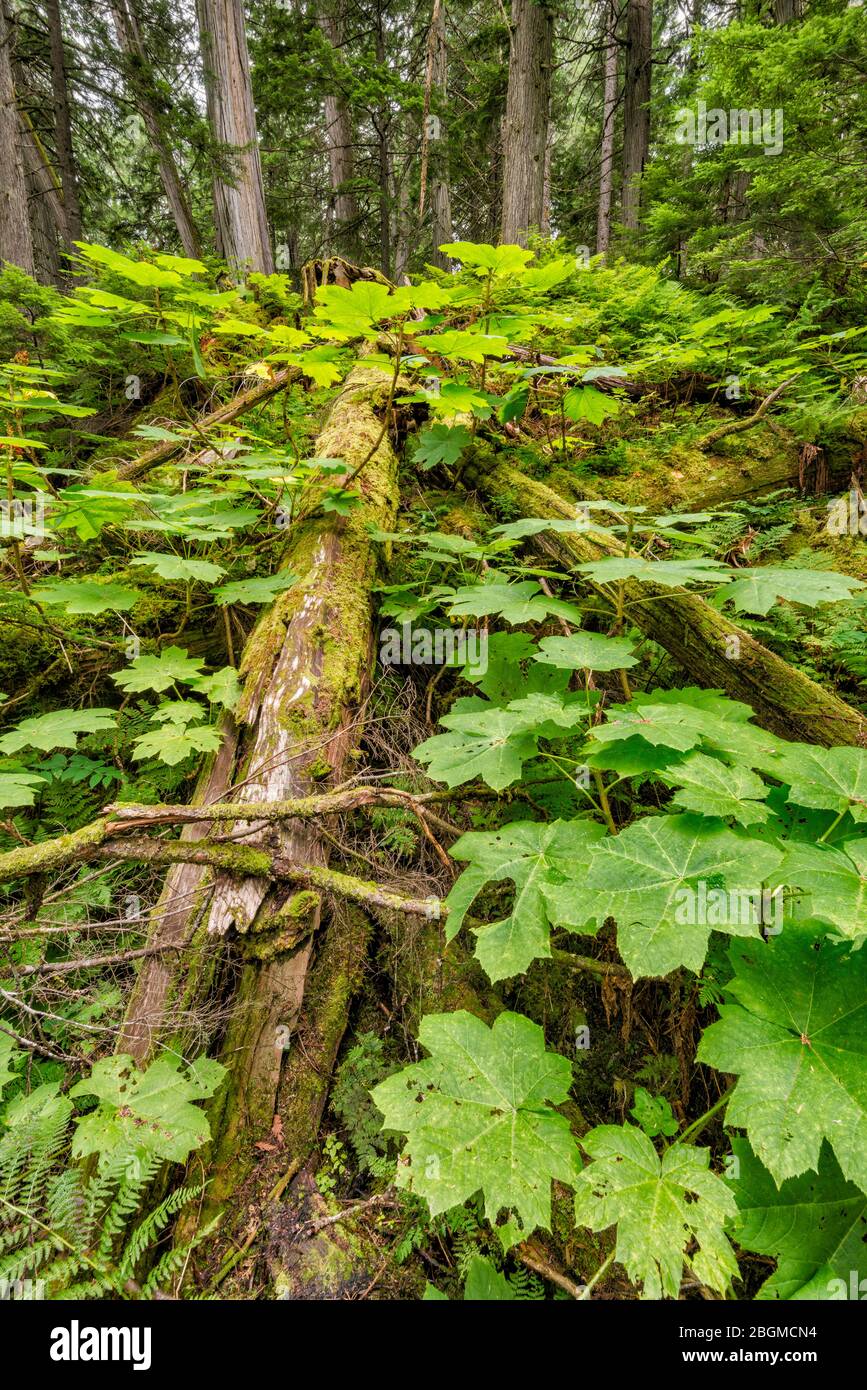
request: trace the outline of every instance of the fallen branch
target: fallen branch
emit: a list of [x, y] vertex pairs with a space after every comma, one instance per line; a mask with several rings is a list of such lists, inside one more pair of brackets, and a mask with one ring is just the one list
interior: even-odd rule
[[[296, 367], [279, 370], [270, 380], [258, 382], [254, 387], [239, 393], [207, 415], [198, 419], [196, 423], [197, 432], [205, 432], [214, 427], [228, 423], [267, 400], [289, 384], [302, 376], [300, 369]], [[117, 469], [118, 477], [125, 480], [137, 478], [166, 462], [191, 441], [187, 439], [162, 441], [136, 458], [121, 464]]]
[[768, 410], [780, 397], [783, 393], [797, 378], [792, 377], [783, 382], [770, 393], [759, 405], [753, 414], [743, 419], [727, 422], [711, 432], [702, 439], [696, 442], [696, 447], [701, 450], [707, 450], [713, 447], [724, 437], [750, 429], [760, 422]]

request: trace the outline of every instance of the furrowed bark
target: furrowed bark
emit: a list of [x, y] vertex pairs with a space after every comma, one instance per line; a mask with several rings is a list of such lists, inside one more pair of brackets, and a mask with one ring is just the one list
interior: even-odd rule
[[[664, 648], [693, 679], [706, 686], [717, 687], [752, 706], [758, 722], [781, 736], [826, 745], [864, 745], [867, 741], [867, 721], [864, 716], [762, 645], [695, 594], [627, 580], [625, 587], [628, 620]], [[524, 517], [575, 519], [577, 508], [546, 486], [525, 476], [518, 470], [503, 463], [482, 476], [480, 487], [492, 500], [507, 494], [515, 498]], [[618, 543], [605, 536], [542, 534], [533, 539], [533, 546], [567, 566], [624, 553]]]

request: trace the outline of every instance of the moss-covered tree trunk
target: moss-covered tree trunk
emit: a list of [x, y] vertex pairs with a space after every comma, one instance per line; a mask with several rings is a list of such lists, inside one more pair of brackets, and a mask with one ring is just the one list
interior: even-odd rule
[[[190, 1029], [191, 1021], [229, 1016], [219, 1051], [230, 1075], [212, 1110], [212, 1143], [204, 1161], [212, 1166], [208, 1202], [220, 1206], [269, 1150], [261, 1150], [280, 1112], [285, 1139], [276, 1146], [276, 1162], [288, 1164], [294, 1151], [305, 1154], [314, 1140], [328, 1077], [346, 1022], [349, 1001], [365, 947], [367, 924], [354, 913], [355, 932], [331, 923], [319, 934], [322, 901], [319, 893], [185, 865], [171, 874], [154, 916], [152, 943], [184, 945], [177, 958], [168, 952], [147, 962], [130, 1004], [121, 1045], [143, 1061], [161, 1036], [202, 1046]], [[351, 372], [316, 443], [317, 456], [342, 457], [362, 498], [347, 516], [314, 512], [294, 526], [283, 565], [299, 578], [265, 613], [248, 641], [241, 664], [243, 696], [214, 765], [203, 774], [198, 797], [210, 800], [236, 785], [240, 801], [260, 803], [305, 795], [343, 781], [351, 765], [371, 660], [372, 586], [378, 572], [379, 550], [370, 528], [392, 528], [397, 504], [397, 459], [377, 411], [388, 390], [383, 372], [362, 365]], [[228, 831], [233, 844], [264, 846], [301, 865], [326, 865], [330, 846], [315, 822], [238, 823]], [[317, 974], [322, 1004], [307, 1026], [319, 1032], [319, 1045], [306, 1054], [292, 1050], [311, 960], [320, 949], [323, 966]], [[299, 1067], [317, 1072], [315, 1085], [300, 1077]]]
[[[860, 713], [783, 660], [696, 595], [651, 584], [626, 581], [625, 598], [628, 620], [665, 649], [692, 679], [705, 686], [716, 687], [752, 706], [758, 721], [781, 736], [832, 746], [867, 743], [867, 722]], [[481, 488], [493, 500], [506, 494], [515, 499], [522, 516], [574, 520], [577, 508], [543, 484], [533, 480], [511, 466], [500, 464], [482, 477]], [[541, 533], [533, 541], [534, 546], [568, 567], [624, 552], [619, 543], [604, 535]]]

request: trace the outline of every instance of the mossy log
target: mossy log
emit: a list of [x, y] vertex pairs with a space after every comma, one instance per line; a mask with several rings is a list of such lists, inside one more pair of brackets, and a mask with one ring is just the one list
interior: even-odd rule
[[[627, 580], [624, 587], [627, 619], [666, 650], [692, 679], [701, 685], [718, 688], [751, 706], [759, 723], [781, 736], [829, 746], [867, 744], [867, 721], [863, 715], [762, 645], [697, 595], [648, 583]], [[577, 508], [548, 487], [503, 462], [481, 476], [479, 486], [492, 501], [507, 494], [515, 500], [522, 516], [574, 520]], [[569, 567], [611, 555], [623, 555], [623, 548], [615, 539], [598, 533], [564, 534], [542, 532], [531, 542], [535, 548]]]

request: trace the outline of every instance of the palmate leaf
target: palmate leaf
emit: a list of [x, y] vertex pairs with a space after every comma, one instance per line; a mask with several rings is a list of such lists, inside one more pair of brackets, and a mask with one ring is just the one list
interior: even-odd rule
[[37, 789], [44, 785], [47, 779], [37, 774], [23, 771], [13, 771], [11, 772], [0, 772], [0, 807], [4, 808], [25, 807], [34, 805]]
[[143, 596], [141, 592], [121, 585], [88, 581], [59, 581], [38, 586], [31, 590], [31, 596], [37, 604], [52, 606], [61, 606], [70, 614], [87, 614], [94, 615], [109, 611], [129, 611]]
[[114, 1055], [95, 1062], [91, 1075], [69, 1090], [70, 1097], [95, 1096], [99, 1103], [96, 1110], [78, 1119], [72, 1146], [74, 1158], [99, 1153], [101, 1165], [107, 1163], [118, 1150], [127, 1150], [181, 1163], [211, 1135], [206, 1115], [193, 1102], [211, 1097], [224, 1077], [226, 1068], [208, 1057], [184, 1065], [176, 1056], [162, 1054], [142, 1072], [127, 1055]]
[[690, 688], [659, 691], [634, 696], [629, 704], [610, 706], [607, 723], [593, 727], [592, 736], [597, 743], [610, 744], [640, 738], [655, 746], [662, 746], [682, 754], [700, 746], [721, 752], [748, 767], [772, 767], [773, 761], [787, 745], [784, 740], [751, 724], [752, 710], [746, 704], [731, 700], [717, 692]]
[[25, 748], [35, 748], [47, 752], [57, 748], [75, 749], [79, 734], [88, 734], [114, 727], [116, 720], [116, 714], [108, 709], [63, 709], [22, 721], [11, 731], [0, 738], [0, 753], [10, 755], [18, 752]]
[[822, 1300], [863, 1296], [861, 1280], [867, 1277], [867, 1195], [845, 1179], [827, 1143], [822, 1146], [817, 1172], [789, 1178], [778, 1187], [768, 1170], [759, 1162], [746, 1140], [737, 1136], [731, 1143], [736, 1163], [729, 1184], [739, 1209], [730, 1232], [741, 1248], [777, 1259], [777, 1271], [764, 1282], [756, 1296], [759, 1300]]
[[201, 660], [188, 657], [186, 650], [175, 646], [166, 647], [158, 656], [148, 654], [137, 657], [122, 671], [113, 673], [112, 679], [127, 692], [132, 693], [150, 690], [162, 692], [177, 682], [187, 682], [201, 677], [203, 664]]
[[523, 764], [537, 754], [537, 740], [531, 730], [536, 720], [523, 713], [509, 711], [478, 700], [476, 708], [456, 710], [439, 721], [450, 732], [432, 736], [413, 750], [413, 756], [426, 765], [431, 778], [453, 787], [479, 777], [494, 790], [502, 790], [520, 777]]
[[617, 416], [620, 412], [620, 402], [589, 385], [575, 386], [565, 393], [562, 404], [564, 413], [569, 419], [576, 421], [586, 421], [593, 424], [601, 424], [608, 416]]
[[838, 842], [833, 846], [825, 844], [791, 843], [781, 866], [772, 877], [772, 882], [794, 891], [794, 914], [801, 918], [812, 917], [832, 923], [841, 934], [854, 940], [861, 940], [867, 933], [867, 838], [861, 837]]
[[863, 581], [833, 571], [811, 570], [764, 566], [753, 569], [736, 571], [737, 577], [719, 595], [720, 600], [731, 602], [735, 610], [765, 616], [780, 598], [809, 607], [848, 600], [853, 591], [864, 587]]
[[633, 643], [627, 638], [614, 638], [592, 632], [580, 631], [567, 636], [546, 637], [539, 642], [540, 654], [535, 657], [539, 662], [570, 670], [590, 670], [603, 672], [631, 667], [636, 664], [636, 658], [632, 655]]
[[733, 943], [729, 954], [735, 973], [726, 990], [739, 1002], [720, 1008], [721, 1019], [704, 1031], [697, 1055], [699, 1061], [739, 1077], [727, 1108], [727, 1125], [745, 1128], [753, 1150], [778, 1184], [818, 1167], [823, 1138], [829, 1142], [845, 1178], [867, 1191], [867, 952], [834, 942], [815, 923], [790, 921], [782, 932], [765, 942]]
[[678, 587], [693, 583], [724, 583], [728, 574], [733, 574], [722, 562], [707, 558], [677, 561], [653, 561], [634, 556], [609, 556], [602, 559], [581, 564], [575, 569], [597, 583], [611, 583], [631, 579], [641, 582], [650, 582], [666, 587]]
[[135, 566], [147, 567], [155, 572], [159, 577], [169, 581], [198, 582], [211, 584], [222, 578], [226, 572], [224, 567], [213, 562], [185, 557], [163, 552], [143, 552], [133, 557], [130, 563]]
[[677, 1143], [666, 1150], [661, 1160], [647, 1135], [631, 1125], [604, 1125], [590, 1131], [580, 1142], [592, 1161], [578, 1177], [575, 1208], [577, 1222], [598, 1232], [617, 1224], [616, 1260], [625, 1268], [631, 1280], [642, 1285], [643, 1299], [678, 1298], [685, 1265], [701, 1283], [724, 1294], [738, 1268], [723, 1225], [737, 1214], [736, 1202], [723, 1181], [709, 1170], [710, 1150]]
[[214, 726], [207, 724], [194, 725], [170, 722], [150, 730], [135, 740], [132, 758], [136, 760], [155, 758], [169, 766], [175, 766], [191, 754], [215, 752], [220, 748], [222, 740], [219, 732]]
[[457, 463], [464, 449], [471, 441], [470, 431], [461, 425], [449, 426], [438, 422], [421, 432], [419, 442], [413, 454], [413, 461], [420, 464], [426, 470], [440, 464], [451, 467]]
[[[584, 885], [594, 893], [596, 914], [613, 917], [617, 923], [617, 946], [633, 977], [662, 976], [683, 965], [698, 974], [704, 962], [712, 928], [736, 935], [760, 935], [762, 886], [783, 858], [781, 849], [722, 826], [713, 828], [700, 816], [685, 814], [640, 819], [595, 849]], [[710, 897], [710, 888], [725, 890], [726, 898], [717, 893]]]
[[552, 1179], [575, 1185], [580, 1169], [580, 1156], [566, 1119], [550, 1107], [567, 1099], [572, 1070], [568, 1060], [546, 1051], [542, 1028], [511, 1011], [500, 1014], [491, 1028], [465, 1011], [424, 1017], [418, 1040], [432, 1055], [381, 1082], [370, 1094], [384, 1116], [385, 1128], [407, 1134], [406, 1151], [397, 1169], [397, 1182], [426, 1199], [434, 1216], [482, 1191], [487, 1219], [493, 1224], [503, 1210], [509, 1215], [509, 1226], [497, 1228], [504, 1243], [512, 1243], [539, 1227], [550, 1227]]
[[779, 780], [789, 785], [788, 800], [800, 806], [837, 812], [847, 810], [855, 821], [867, 820], [867, 750], [851, 747], [820, 748], [801, 744], [792, 744], [781, 751], [774, 764], [769, 764], [768, 769]]
[[477, 275], [484, 276], [490, 273], [495, 277], [504, 277], [521, 274], [528, 262], [534, 259], [534, 253], [516, 245], [508, 244], [495, 247], [487, 244], [479, 244], [466, 241], [459, 241], [442, 245], [439, 249], [446, 255], [460, 262], [463, 267], [472, 269]]
[[678, 788], [671, 800], [673, 805], [709, 817], [732, 818], [745, 827], [766, 822], [772, 814], [771, 809], [762, 803], [768, 792], [768, 788], [761, 778], [747, 768], [728, 765], [701, 752], [693, 751], [672, 767], [659, 772], [660, 778], [666, 785]]
[[533, 580], [510, 582], [493, 578], [489, 582], [461, 587], [456, 590], [449, 611], [450, 616], [476, 616], [499, 615], [511, 625], [544, 621], [550, 614], [573, 622], [581, 622], [581, 610], [574, 604], [548, 597]]
[[277, 594], [290, 588], [298, 581], [298, 576], [286, 570], [282, 570], [270, 575], [252, 576], [243, 580], [231, 582], [214, 589], [214, 596], [217, 602], [222, 605], [237, 603], [271, 603]]
[[492, 982], [525, 972], [534, 959], [550, 957], [550, 926], [563, 921], [564, 904], [581, 893], [579, 880], [588, 866], [591, 847], [605, 835], [604, 828], [592, 821], [514, 822], [495, 832], [471, 832], [462, 836], [451, 849], [452, 857], [470, 863], [448, 895], [447, 941], [455, 937], [474, 898], [488, 882], [513, 881], [515, 890], [511, 915], [500, 921], [473, 929], [477, 938], [476, 955]]

